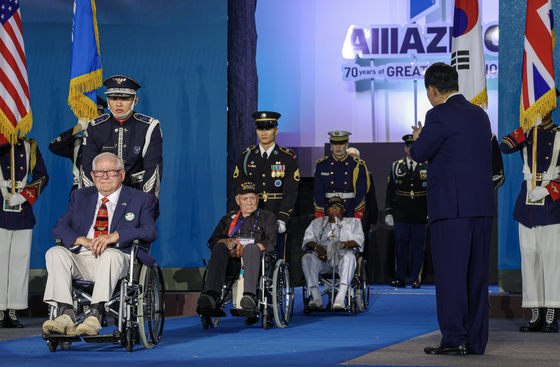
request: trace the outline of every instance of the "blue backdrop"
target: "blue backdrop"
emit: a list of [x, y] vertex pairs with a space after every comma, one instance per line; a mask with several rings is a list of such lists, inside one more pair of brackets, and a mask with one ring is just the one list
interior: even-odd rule
[[[527, 0], [500, 1], [500, 42], [499, 61], [500, 65], [499, 88], [499, 139], [510, 133], [520, 125], [519, 116], [522, 72], [523, 48]], [[498, 269], [521, 269], [518, 232], [518, 223], [514, 221], [512, 215], [516, 199], [520, 190], [522, 179], [522, 162], [520, 154], [512, 154], [510, 155], [502, 155], [506, 180], [504, 185], [499, 189], [499, 206], [498, 229], [499, 248]], [[554, 59], [555, 77], [557, 88], [560, 80], [560, 57], [557, 46], [554, 51]], [[558, 15], [560, 11], [560, 0], [552, 0], [553, 12], [556, 16], [555, 24], [558, 24]], [[558, 124], [560, 120], [558, 109], [553, 114], [553, 120]]]
[[[125, 74], [137, 80], [142, 86], [138, 93], [139, 101], [136, 111], [160, 119], [163, 132], [164, 170], [160, 197], [161, 215], [158, 221], [159, 238], [152, 252], [162, 267], [201, 267], [201, 259], [208, 254], [206, 243], [220, 217], [225, 213], [226, 184], [227, 126], [226, 106], [227, 60], [227, 2], [223, 0], [190, 1], [172, 0], [157, 2], [150, 0], [96, 0], [101, 58], [104, 78], [115, 74]], [[34, 116], [33, 129], [27, 136], [37, 139], [50, 176], [49, 185], [34, 206], [37, 223], [34, 229], [30, 268], [45, 268], [44, 253], [53, 244], [50, 231], [67, 206], [72, 179], [70, 161], [52, 154], [48, 149], [49, 142], [59, 134], [75, 125], [77, 120], [67, 104], [70, 69], [71, 35], [73, 0], [28, 0], [20, 2], [30, 85], [32, 111]], [[104, 96], [104, 88], [98, 92]]]

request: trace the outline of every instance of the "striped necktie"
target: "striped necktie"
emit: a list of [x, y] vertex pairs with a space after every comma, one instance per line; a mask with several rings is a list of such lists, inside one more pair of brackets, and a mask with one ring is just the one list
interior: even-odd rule
[[106, 204], [109, 200], [108, 198], [103, 198], [99, 209], [97, 213], [96, 220], [94, 228], [94, 237], [98, 237], [102, 235], [108, 235], [108, 210]]

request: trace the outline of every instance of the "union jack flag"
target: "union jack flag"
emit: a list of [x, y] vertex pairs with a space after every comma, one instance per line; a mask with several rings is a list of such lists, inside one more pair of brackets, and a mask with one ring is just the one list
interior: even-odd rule
[[550, 0], [527, 0], [527, 9], [524, 45], [521, 103], [520, 108], [520, 124], [523, 129], [527, 130], [534, 126], [539, 119], [545, 116], [556, 108], [556, 92], [554, 76], [553, 51], [555, 43], [552, 7]]
[[22, 27], [22, 23], [19, 4], [19, 0], [0, 0], [0, 144], [8, 142], [15, 145], [18, 135], [23, 136], [32, 129], [32, 118], [29, 87]]

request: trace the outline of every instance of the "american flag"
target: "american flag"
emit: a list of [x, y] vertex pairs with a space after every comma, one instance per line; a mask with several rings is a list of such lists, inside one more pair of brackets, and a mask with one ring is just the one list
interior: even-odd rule
[[21, 137], [31, 130], [32, 122], [29, 87], [21, 18], [19, 0], [0, 0], [0, 21], [1, 25], [0, 34], [0, 134], [12, 144], [17, 141], [18, 133]]
[[553, 49], [555, 41], [552, 8], [550, 0], [527, 0], [527, 7], [522, 76], [522, 88], [520, 108], [520, 124], [524, 131], [534, 126], [538, 119], [543, 117], [556, 108], [556, 92], [554, 76]]

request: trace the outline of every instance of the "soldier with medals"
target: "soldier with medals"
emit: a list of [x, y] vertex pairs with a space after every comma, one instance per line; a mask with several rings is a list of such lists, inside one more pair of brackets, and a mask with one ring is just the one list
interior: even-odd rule
[[257, 136], [259, 144], [251, 146], [244, 151], [239, 159], [234, 172], [234, 187], [239, 187], [244, 181], [252, 181], [256, 186], [259, 197], [259, 208], [273, 212], [277, 216], [278, 232], [278, 239], [277, 250], [280, 258], [283, 257], [286, 238], [286, 229], [294, 210], [298, 194], [300, 177], [298, 161], [293, 150], [276, 144], [275, 138], [278, 133], [278, 120], [281, 116], [278, 112], [259, 111], [252, 114], [255, 121]]
[[[87, 121], [79, 120], [77, 124], [72, 128], [62, 133], [50, 143], [49, 150], [54, 154], [63, 157], [68, 158], [72, 161], [73, 165], [72, 171], [73, 175], [73, 184], [71, 191], [82, 187], [82, 181], [80, 177], [80, 174], [82, 166], [82, 144], [83, 138], [80, 134], [87, 126]], [[102, 98], [98, 96], [97, 99], [97, 106], [98, 116], [102, 116], [104, 114], [104, 110], [108, 107], [107, 102]]]
[[82, 166], [81, 175], [84, 187], [94, 186], [88, 173], [92, 171], [92, 161], [99, 154], [103, 152], [111, 152], [124, 160], [126, 175], [123, 184], [152, 194], [157, 197], [159, 196], [163, 162], [162, 155], [162, 134], [159, 120], [139, 113], [133, 110], [138, 101], [137, 91], [141, 86], [132, 78], [122, 75], [115, 75], [105, 79], [103, 83], [107, 88], [106, 94], [111, 114], [105, 114], [91, 121], [84, 132], [82, 156]]
[[319, 159], [316, 166], [314, 182], [314, 202], [316, 218], [325, 216], [325, 210], [326, 204], [331, 197], [338, 196], [343, 200], [346, 212], [345, 216], [349, 217], [353, 217], [363, 220], [366, 203], [366, 195], [370, 186], [370, 182], [367, 167], [363, 160], [349, 156], [347, 151], [350, 132], [342, 130], [334, 130], [329, 132], [331, 147], [333, 154]]
[[[415, 162], [410, 156], [410, 147], [414, 141], [412, 133], [403, 136], [405, 147], [406, 157], [393, 163], [389, 174], [387, 186], [385, 212], [385, 221], [388, 226], [394, 226], [396, 265], [396, 277], [390, 284], [394, 287], [404, 287], [408, 268], [409, 281], [413, 288], [420, 288], [420, 275], [424, 258], [424, 246], [427, 222], [427, 203], [426, 196], [427, 162]], [[408, 261], [409, 253], [410, 247], [410, 262]]]
[[23, 326], [18, 320], [15, 311], [28, 308], [29, 268], [33, 227], [36, 222], [32, 207], [47, 185], [49, 178], [44, 161], [35, 140], [25, 137], [19, 137], [12, 146], [0, 133], [0, 187], [2, 195], [2, 217], [0, 221], [0, 325], [6, 328], [22, 328]]

